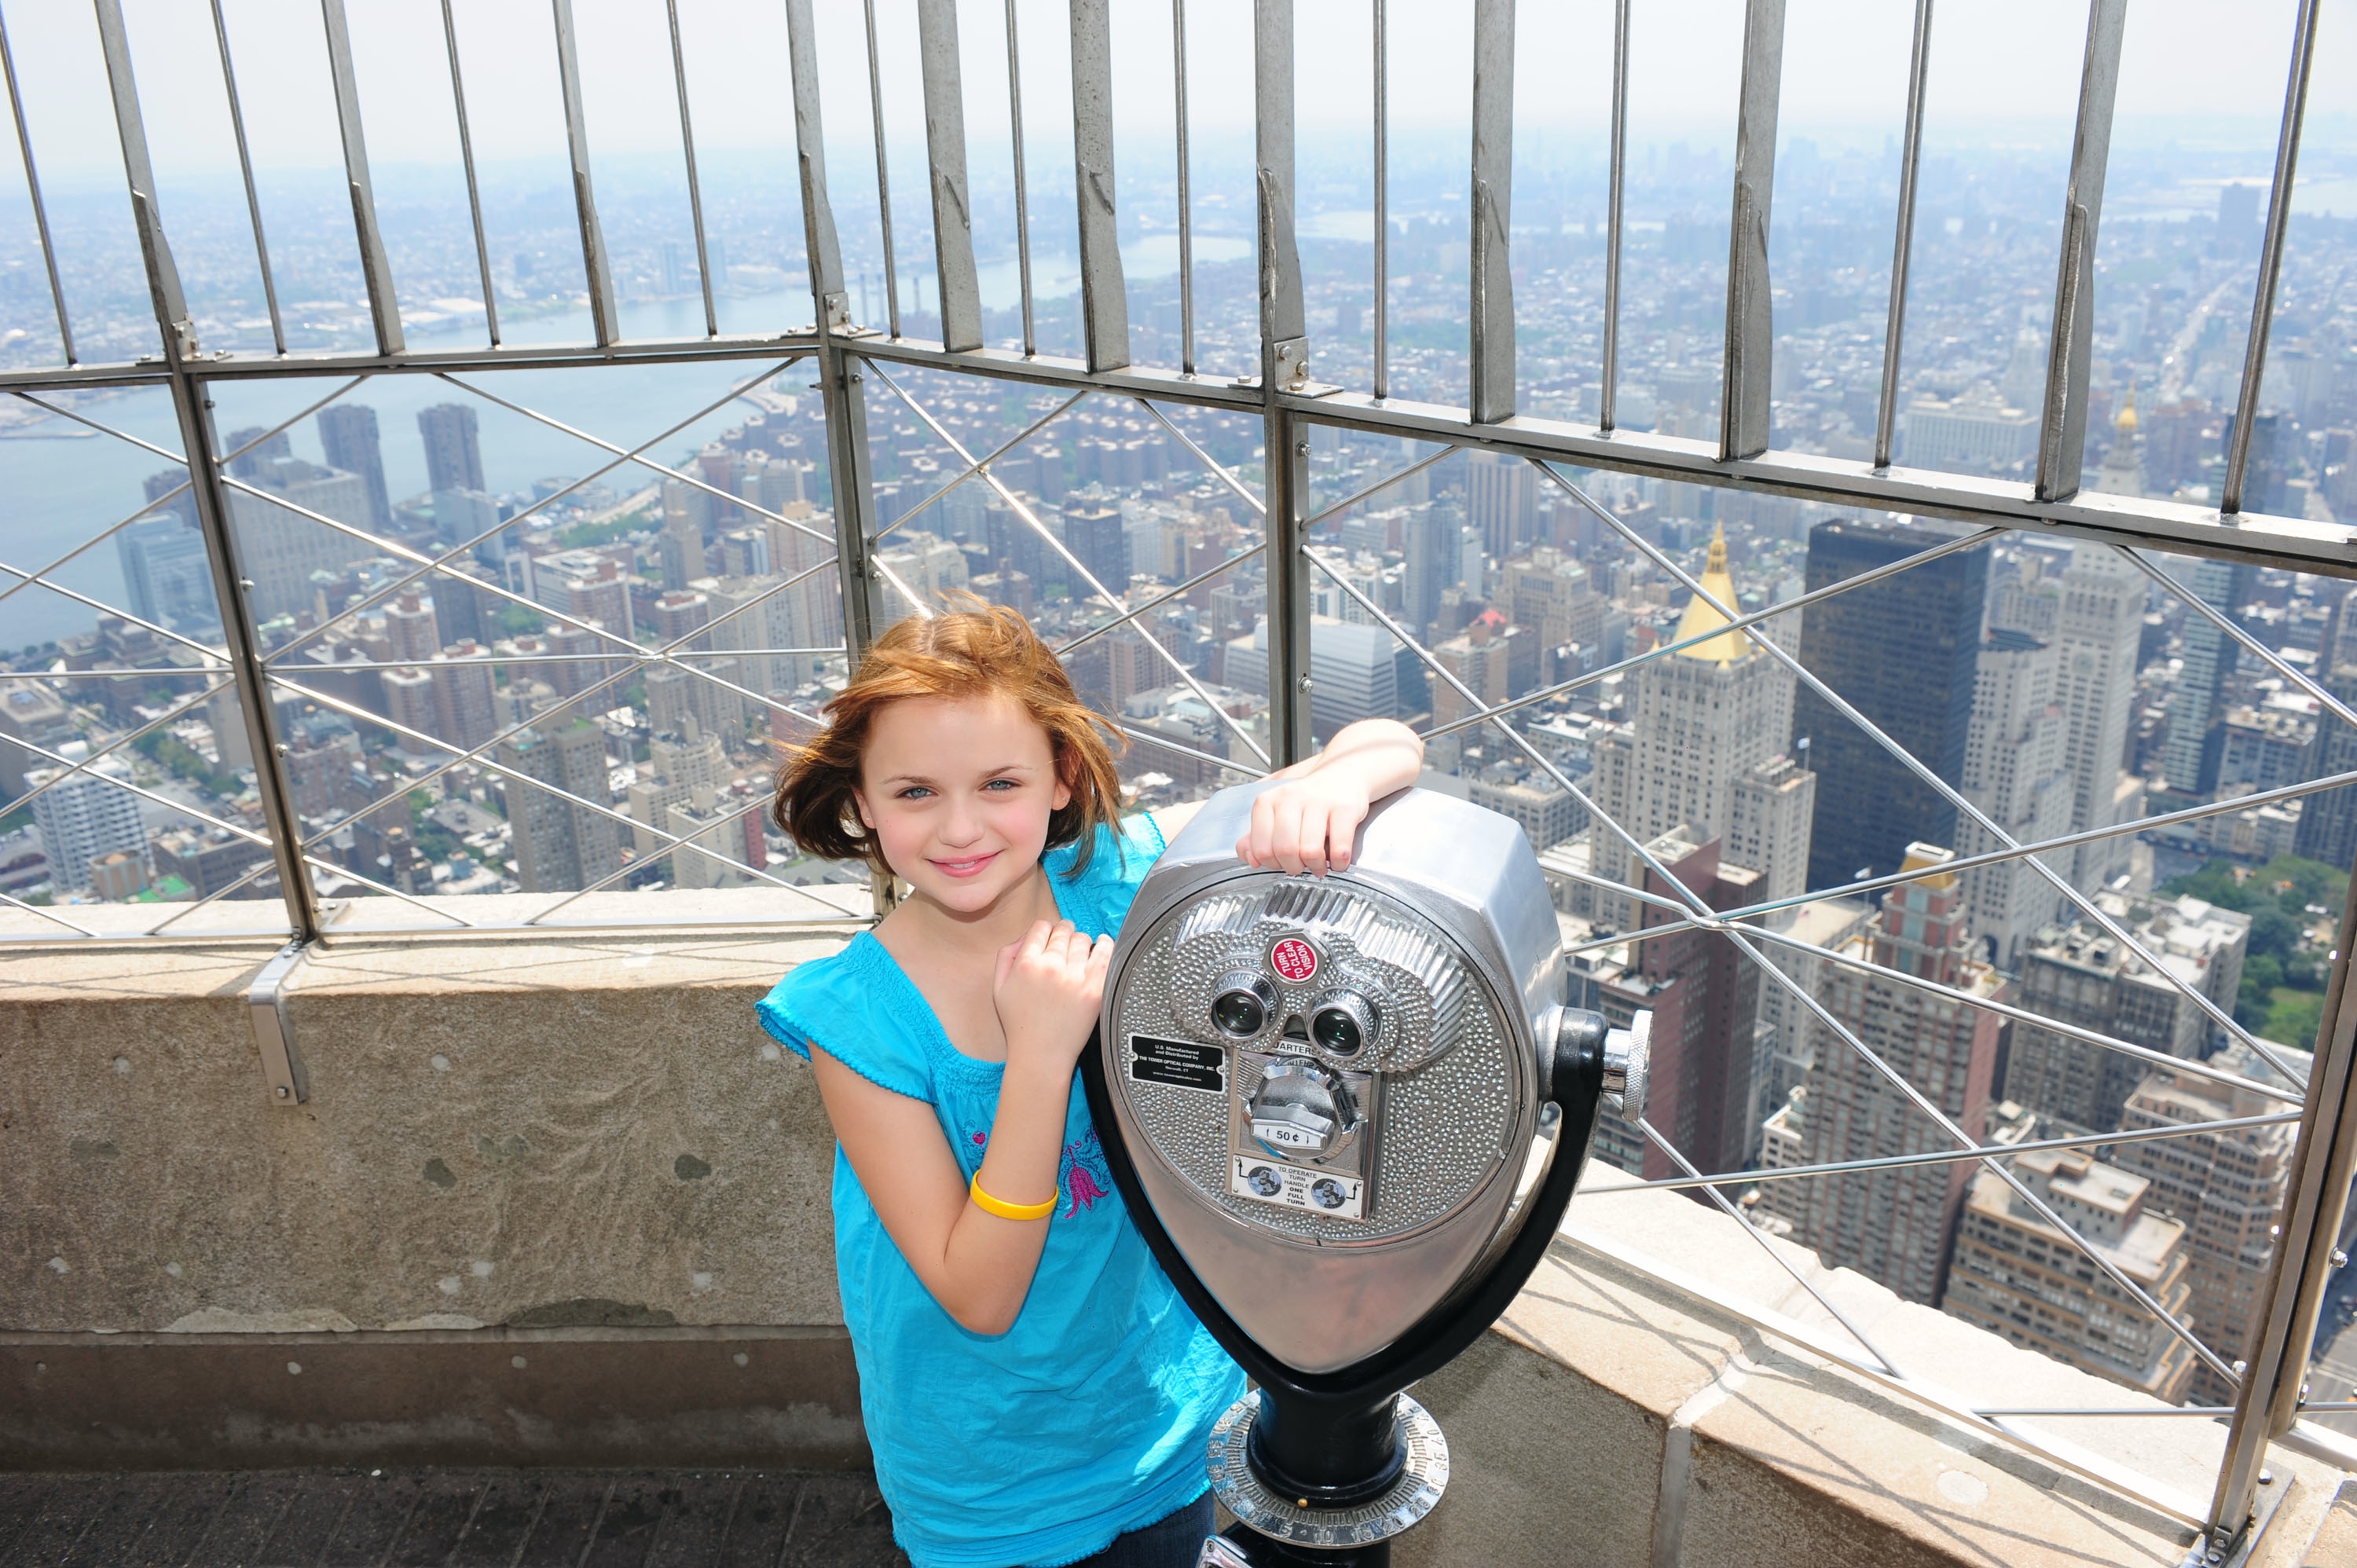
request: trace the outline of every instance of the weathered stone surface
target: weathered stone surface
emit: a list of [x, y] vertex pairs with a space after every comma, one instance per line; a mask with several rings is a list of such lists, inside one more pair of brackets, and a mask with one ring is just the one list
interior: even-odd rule
[[838, 1324], [831, 1251], [832, 1135], [808, 1070], [759, 1033], [750, 1006], [791, 962], [834, 950], [841, 933], [717, 939], [519, 940], [327, 949], [297, 969], [286, 1006], [309, 1077], [309, 1103], [288, 1111], [266, 1103], [242, 993], [269, 952], [260, 948], [13, 953], [0, 959], [0, 1167], [10, 1172], [0, 1261], [0, 1327], [23, 1330], [248, 1329], [511, 1321]]

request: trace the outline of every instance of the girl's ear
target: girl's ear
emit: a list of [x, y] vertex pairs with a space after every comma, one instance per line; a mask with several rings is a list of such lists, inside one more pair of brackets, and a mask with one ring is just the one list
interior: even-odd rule
[[1075, 759], [1067, 753], [1056, 758], [1056, 786], [1051, 800], [1051, 811], [1060, 811], [1071, 803], [1074, 792], [1068, 775], [1077, 765]]
[[862, 790], [855, 787], [851, 793], [856, 811], [863, 827], [872, 834], [875, 830], [875, 824]]

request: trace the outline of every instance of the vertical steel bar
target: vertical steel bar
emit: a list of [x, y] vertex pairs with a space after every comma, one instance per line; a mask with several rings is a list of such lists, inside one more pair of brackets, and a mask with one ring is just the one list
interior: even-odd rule
[[210, 399], [190, 368], [198, 350], [177, 268], [155, 203], [153, 172], [120, 0], [93, 0], [115, 124], [152, 302], [157, 320], [199, 528], [203, 536], [257, 779], [257, 787], [294, 937], [307, 941], [320, 929], [317, 900], [301, 854], [302, 832], [268, 695], [263, 656], [239, 564], [237, 544], [213, 452]]
[[2081, 489], [2093, 349], [2094, 263], [2127, 0], [2091, 0], [2069, 188], [2066, 197], [2035, 484], [2035, 496], [2041, 500], [2067, 499]]
[[243, 124], [241, 100], [221, 0], [211, 0], [211, 12], [235, 145], [238, 153], [261, 279], [276, 355], [285, 356], [286, 342], [268, 253], [247, 135]]
[[1773, 331], [1768, 242], [1770, 217], [1785, 17], [1785, 0], [1748, 0], [1732, 206], [1718, 456], [1723, 461], [1757, 456], [1766, 448], [1770, 435]]
[[1028, 228], [1028, 198], [1020, 84], [1019, 47], [1017, 16], [1017, 0], [1006, 0], [1006, 44], [1021, 315], [1023, 353], [1028, 357], [1037, 354], [1035, 311]]
[[1307, 383], [1306, 310], [1295, 235], [1296, 129], [1295, 25], [1293, 0], [1254, 0], [1255, 133], [1261, 342], [1259, 390], [1264, 409], [1264, 480], [1266, 539], [1267, 684], [1270, 701], [1270, 752], [1279, 767], [1307, 758], [1313, 745], [1309, 561], [1302, 543], [1308, 488], [1307, 432], [1283, 401], [1284, 394]]
[[1473, 424], [1491, 424], [1512, 418], [1515, 411], [1515, 348], [1510, 245], [1515, 0], [1475, 0], [1469, 265], [1470, 337], [1469, 368], [1469, 408]]
[[918, 0], [917, 10], [937, 269], [937, 300], [945, 351], [966, 351], [981, 348], [985, 340], [972, 232], [956, 0]]
[[1873, 460], [1876, 468], [1888, 468], [1891, 463], [1908, 284], [1920, 164], [1933, 0], [1917, 0], [1910, 60], [1910, 81], [1893, 253]]
[[0, 73], [5, 76], [21, 156], [59, 328], [64, 363], [70, 367], [77, 362], [53, 241], [41, 192], [27, 119], [18, 88], [12, 50], [7, 39], [5, 16], [0, 16]]
[[2233, 427], [2231, 435], [2221, 495], [2220, 511], [2230, 514], [2240, 512], [2247, 470], [2253, 424], [2264, 388], [2266, 358], [2278, 289], [2311, 66], [2319, 6], [2318, 0], [2302, 0], [2297, 16], [2290, 67], [2262, 251], [2260, 280], [2255, 298]]
[[689, 92], [684, 65], [683, 45], [678, 20], [677, 0], [665, 0], [685, 169], [707, 337], [718, 337], [716, 312], [704, 210], [701, 202], [699, 174], [693, 134]]
[[1114, 138], [1112, 108], [1111, 27], [1107, 0], [1071, 0], [1071, 89], [1074, 118], [1075, 177], [1085, 354], [1089, 370], [1098, 371], [1125, 367], [1131, 362], [1125, 279], [1115, 217]]
[[594, 195], [572, 0], [551, 0], [571, 167], [595, 342], [600, 349], [613, 346], [621, 338], [609, 253], [604, 240]]
[[1373, 55], [1372, 110], [1373, 132], [1373, 208], [1372, 395], [1379, 402], [1388, 397], [1387, 333], [1388, 269], [1387, 0], [1372, 0]]
[[471, 149], [471, 139], [451, 0], [442, 0], [442, 13], [462, 163], [467, 182], [472, 226], [479, 269], [490, 346], [500, 347], [500, 331], [476, 166]]
[[1620, 283], [1622, 258], [1631, 0], [1616, 0], [1606, 252], [1606, 276], [1598, 423], [1599, 431], [1609, 435], [1616, 425]]
[[[401, 353], [405, 344], [391, 270], [374, 203], [344, 0], [320, 0], [340, 139], [359, 252], [379, 354]], [[240, 149], [242, 158], [245, 148], [241, 135]], [[257, 214], [256, 231], [259, 243], [260, 229]]]
[[2352, 1005], [2352, 946], [2357, 944], [2357, 884], [2352, 884], [2345, 905], [2295, 1152], [2296, 1164], [2278, 1225], [2247, 1373], [2239, 1391], [2210, 1519], [2212, 1544], [2230, 1544], [2251, 1517], [2256, 1477], [2269, 1441], [2289, 1430], [2298, 1413], [2323, 1287], [2333, 1270], [2332, 1256], [2357, 1155], [2357, 1005]]
[[847, 660], [855, 668], [883, 623], [879, 618], [880, 590], [870, 566], [870, 461], [859, 364], [845, 348], [856, 333], [845, 288], [842, 256], [826, 187], [820, 90], [812, 0], [786, 0], [794, 120], [810, 274], [819, 334], [816, 354], [826, 431]]
[[1189, 138], [1189, 97], [1187, 81], [1186, 0], [1172, 0], [1179, 297], [1181, 330], [1181, 373], [1191, 377], [1196, 372], [1192, 281], [1190, 164]]
[[889, 336], [896, 340], [901, 337], [896, 263], [893, 237], [885, 125], [873, 0], [864, 0], [865, 37], [877, 165], [879, 213]]

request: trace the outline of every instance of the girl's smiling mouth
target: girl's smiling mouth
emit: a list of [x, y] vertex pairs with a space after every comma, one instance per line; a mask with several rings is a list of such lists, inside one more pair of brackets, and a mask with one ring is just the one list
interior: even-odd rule
[[997, 859], [999, 851], [988, 854], [953, 860], [929, 857], [930, 865], [944, 875], [954, 878], [964, 879], [977, 875]]

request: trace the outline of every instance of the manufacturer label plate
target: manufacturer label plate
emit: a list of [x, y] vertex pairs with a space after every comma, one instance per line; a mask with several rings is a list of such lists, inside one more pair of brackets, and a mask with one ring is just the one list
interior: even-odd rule
[[1130, 1038], [1130, 1076], [1135, 1079], [1215, 1094], [1224, 1093], [1224, 1051], [1217, 1047], [1133, 1035]]
[[1233, 1156], [1232, 1163], [1232, 1192], [1262, 1202], [1351, 1219], [1363, 1219], [1364, 1182], [1360, 1178], [1338, 1172], [1308, 1169], [1249, 1156]]

